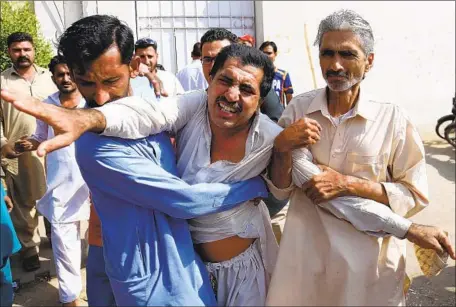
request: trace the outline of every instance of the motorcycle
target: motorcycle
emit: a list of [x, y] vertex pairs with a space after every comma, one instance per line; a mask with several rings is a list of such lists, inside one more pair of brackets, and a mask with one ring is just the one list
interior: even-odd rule
[[446, 115], [440, 118], [437, 123], [435, 130], [437, 135], [441, 138], [446, 140], [451, 145], [456, 148], [456, 102], [455, 97], [453, 97], [453, 101], [452, 114]]

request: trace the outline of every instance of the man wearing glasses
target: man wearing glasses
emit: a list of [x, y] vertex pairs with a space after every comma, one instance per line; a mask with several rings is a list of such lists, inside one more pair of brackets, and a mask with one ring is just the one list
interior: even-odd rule
[[157, 51], [158, 46], [156, 41], [152, 39], [148, 38], [142, 38], [135, 42], [135, 56], [139, 56], [141, 63], [147, 66], [149, 71], [143, 74], [151, 81], [157, 79], [160, 83], [163, 95], [167, 95], [169, 97], [184, 93], [184, 89], [178, 79], [170, 72], [163, 70], [157, 69], [157, 64], [159, 55]]

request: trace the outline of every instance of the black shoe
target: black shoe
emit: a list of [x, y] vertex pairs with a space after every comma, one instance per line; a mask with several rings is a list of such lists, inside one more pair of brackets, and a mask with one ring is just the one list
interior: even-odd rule
[[23, 268], [26, 272], [30, 272], [38, 270], [40, 267], [39, 255], [35, 255], [24, 259], [23, 258], [22, 264]]

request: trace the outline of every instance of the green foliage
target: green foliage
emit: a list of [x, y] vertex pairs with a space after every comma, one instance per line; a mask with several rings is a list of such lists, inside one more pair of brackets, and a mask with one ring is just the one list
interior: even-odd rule
[[0, 31], [0, 71], [7, 69], [11, 64], [7, 51], [7, 38], [9, 34], [19, 31], [26, 32], [33, 36], [35, 48], [35, 63], [40, 66], [46, 67], [53, 56], [53, 50], [49, 42], [41, 34], [39, 21], [34, 13], [31, 2], [27, 1], [0, 1], [1, 13], [0, 18], [1, 22]]

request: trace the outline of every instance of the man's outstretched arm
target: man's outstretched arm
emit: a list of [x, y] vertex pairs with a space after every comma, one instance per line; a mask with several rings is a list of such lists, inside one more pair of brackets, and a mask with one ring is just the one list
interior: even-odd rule
[[106, 121], [102, 113], [96, 110], [90, 109], [68, 109], [45, 103], [44, 103], [33, 97], [29, 97], [22, 99], [18, 99], [17, 96], [4, 89], [1, 89], [1, 99], [12, 104], [18, 110], [33, 116], [53, 127], [56, 135], [54, 138], [43, 142], [38, 146], [37, 152], [38, 156], [43, 156], [51, 152], [69, 145], [79, 138], [85, 131], [90, 131], [100, 133], [106, 128]]
[[123, 98], [105, 105], [96, 109], [67, 109], [44, 103], [32, 97], [20, 99], [2, 88], [1, 93], [1, 98], [12, 104], [19, 110], [31, 115], [53, 127], [56, 134], [54, 138], [45, 141], [37, 148], [37, 154], [40, 156], [71, 144], [87, 131], [102, 133], [107, 136], [114, 136], [123, 138], [136, 139], [141, 138], [164, 131], [171, 131], [176, 132], [184, 126], [204, 101], [205, 96], [197, 93], [179, 96], [174, 99], [170, 99], [162, 105], [151, 103], [140, 97], [133, 96]]

